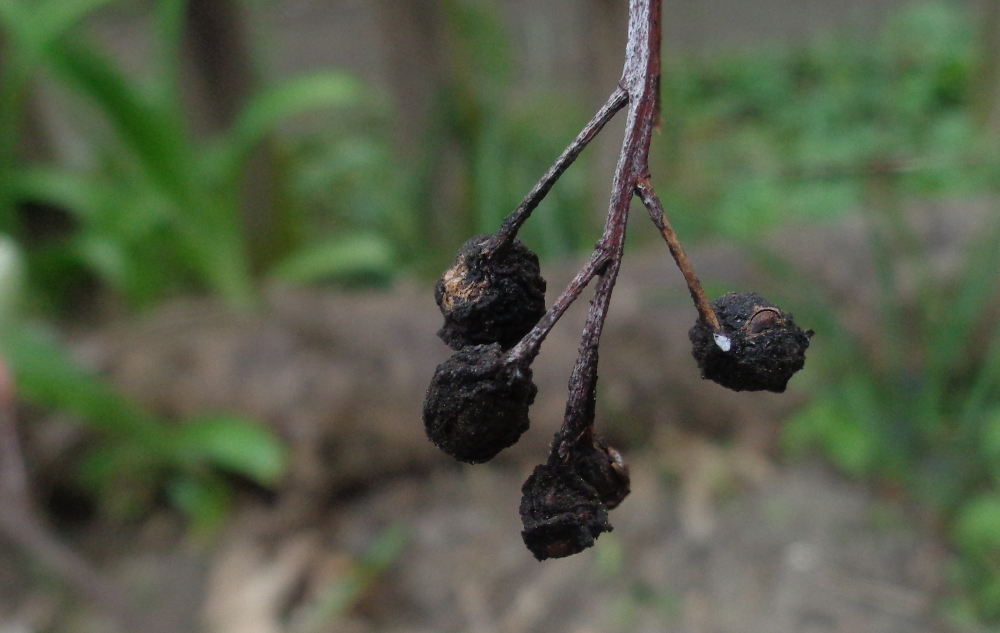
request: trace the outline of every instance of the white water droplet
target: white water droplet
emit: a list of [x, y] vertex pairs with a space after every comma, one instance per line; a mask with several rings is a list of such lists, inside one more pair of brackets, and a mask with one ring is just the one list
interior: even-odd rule
[[731, 340], [727, 337], [723, 335], [719, 334], [714, 334], [714, 339], [717, 346], [724, 352], [730, 351], [732, 345]]

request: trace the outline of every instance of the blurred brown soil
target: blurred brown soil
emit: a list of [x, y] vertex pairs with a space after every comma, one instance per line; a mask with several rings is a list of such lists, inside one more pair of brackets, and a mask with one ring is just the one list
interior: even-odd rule
[[[159, 413], [176, 419], [215, 410], [239, 411], [268, 422], [291, 445], [290, 475], [274, 495], [246, 489], [228, 527], [208, 546], [185, 539], [182, 520], [165, 506], [134, 526], [93, 519], [59, 524], [64, 536], [128, 587], [177, 631], [292, 633], [311, 631], [445, 631], [912, 632], [951, 631], [940, 615], [941, 598], [947, 596], [948, 554], [928, 517], [894, 497], [845, 480], [815, 462], [785, 464], [775, 458], [781, 420], [803, 401], [811, 365], [793, 379], [788, 394], [733, 393], [699, 379], [685, 335], [696, 314], [664, 248], [626, 257], [602, 348], [598, 427], [631, 463], [635, 491], [610, 517], [616, 531], [601, 537], [596, 548], [570, 559], [536, 563], [520, 541], [517, 509], [521, 481], [543, 459], [563, 411], [566, 385], [586, 305], [575, 306], [546, 342], [534, 369], [539, 391], [528, 434], [488, 466], [466, 467], [452, 462], [424, 439], [419, 412], [427, 380], [449, 351], [434, 335], [441, 321], [428, 287], [403, 283], [388, 293], [273, 289], [262, 312], [234, 316], [211, 300], [188, 299], [74, 338], [79, 358], [106, 373], [127, 393]], [[113, 627], [19, 554], [0, 549], [0, 630], [113, 631]], [[806, 272], [832, 289], [851, 289], [857, 328], [870, 328], [869, 264], [859, 226], [848, 224], [777, 240]], [[81, 428], [57, 419], [34, 423], [25, 435], [41, 495], [51, 494], [79, 442], [93, 441]], [[720, 246], [692, 252], [703, 279], [766, 290], [766, 284], [737, 250]], [[405, 533], [405, 545], [386, 570], [369, 577], [360, 562], [393, 526]], [[575, 271], [574, 265], [543, 267], [554, 293]], [[971, 231], [953, 220], [957, 241]], [[357, 580], [362, 591], [344, 589]]]

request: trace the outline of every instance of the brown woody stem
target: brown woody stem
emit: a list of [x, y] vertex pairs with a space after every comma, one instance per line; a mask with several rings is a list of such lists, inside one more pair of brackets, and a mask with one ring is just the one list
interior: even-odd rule
[[662, 204], [654, 190], [647, 174], [640, 178], [636, 188], [636, 192], [648, 210], [651, 219], [661, 233], [675, 261], [683, 276], [700, 317], [715, 333], [721, 332], [721, 327], [716, 314], [705, 294], [700, 282], [677, 236], [666, 217]]
[[627, 102], [629, 93], [619, 87], [611, 95], [604, 105], [568, 147], [564, 151], [519, 205], [503, 222], [500, 228], [492, 239], [490, 250], [495, 252], [512, 241], [520, 228], [558, 179], [582, 152], [589, 143]]
[[578, 358], [571, 375], [564, 422], [554, 441], [550, 461], [566, 461], [576, 442], [593, 426], [598, 362], [598, 347], [612, 292], [621, 264], [630, 203], [640, 177], [648, 173], [648, 157], [652, 131], [659, 122], [659, 91], [661, 31], [660, 26], [661, 0], [630, 0], [629, 31], [625, 65], [619, 85], [628, 93], [629, 111], [624, 141], [613, 181], [607, 222], [596, 249], [610, 254], [610, 258], [600, 275], [581, 340]]
[[542, 318], [535, 326], [508, 354], [508, 363], [515, 364], [529, 364], [539, 352], [541, 344], [552, 328], [570, 306], [579, 296], [583, 290], [610, 260], [610, 255], [606, 252], [596, 248], [585, 265], [568, 285]]
[[627, 103], [629, 107], [625, 136], [614, 177], [605, 228], [586, 264], [534, 328], [509, 352], [508, 363], [529, 364], [537, 354], [541, 344], [554, 325], [594, 277], [599, 277], [580, 343], [579, 354], [570, 378], [564, 421], [553, 443], [550, 462], [566, 461], [577, 444], [593, 434], [599, 344], [623, 254], [629, 208], [633, 195], [639, 195], [667, 243], [683, 275], [702, 319], [716, 331], [720, 330], [719, 322], [676, 235], [667, 221], [662, 206], [649, 181], [648, 159], [652, 132], [659, 123], [660, 31], [661, 0], [630, 0], [629, 31], [625, 65], [619, 87], [604, 106], [519, 206], [505, 221], [493, 239], [493, 248], [499, 249], [512, 240], [518, 229], [555, 181], [612, 116]]

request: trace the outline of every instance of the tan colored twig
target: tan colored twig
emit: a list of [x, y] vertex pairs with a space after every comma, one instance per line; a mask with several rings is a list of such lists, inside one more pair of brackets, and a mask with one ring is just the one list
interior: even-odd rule
[[653, 222], [660, 232], [667, 244], [671, 254], [683, 276], [700, 317], [716, 333], [721, 332], [721, 326], [689, 259], [675, 232], [667, 219], [661, 202], [654, 190], [648, 174], [639, 179], [636, 189], [637, 194], [645, 205]]

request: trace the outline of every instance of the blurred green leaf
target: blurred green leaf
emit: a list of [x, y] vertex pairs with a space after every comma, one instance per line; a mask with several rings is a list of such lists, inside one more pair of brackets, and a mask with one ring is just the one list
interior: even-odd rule
[[51, 46], [48, 59], [52, 66], [68, 84], [73, 85], [95, 102], [128, 147], [160, 187], [182, 201], [188, 201], [191, 174], [187, 172], [194, 169], [194, 153], [188, 145], [180, 114], [149, 102], [111, 61], [91, 47], [77, 40], [67, 38]]
[[828, 452], [838, 466], [850, 474], [859, 476], [867, 472], [878, 448], [870, 429], [865, 427], [865, 417], [856, 416], [848, 409], [844, 408], [838, 398], [820, 396], [814, 398], [807, 406], [797, 412], [788, 420], [783, 436], [786, 449], [794, 453], [800, 453], [812, 446], [820, 446]]
[[216, 476], [209, 473], [189, 473], [177, 477], [167, 485], [167, 493], [173, 504], [188, 516], [192, 529], [196, 536], [203, 538], [211, 537], [216, 533], [225, 520], [232, 504], [232, 495], [228, 486]]
[[444, 0], [441, 4], [447, 18], [448, 26], [454, 35], [453, 42], [460, 50], [451, 57], [459, 67], [461, 81], [475, 84], [474, 91], [489, 99], [507, 82], [511, 67], [511, 47], [495, 3], [483, 0]]
[[984, 186], [982, 166], [968, 168], [977, 161], [974, 124], [968, 106], [968, 92], [975, 64], [973, 33], [968, 15], [956, 5], [933, 3], [908, 8], [886, 28], [877, 43], [857, 33], [843, 32], [799, 46], [768, 49], [745, 54], [677, 60], [664, 70], [664, 113], [673, 125], [663, 146], [674, 169], [666, 171], [665, 197], [685, 200], [678, 224], [698, 222], [703, 233], [714, 231], [752, 242], [763, 231], [788, 221], [832, 218], [858, 205], [865, 166], [881, 159], [912, 161], [920, 166], [900, 179], [906, 194], [952, 194]]
[[971, 554], [978, 556], [996, 556], [1000, 551], [1000, 499], [992, 495], [986, 495], [971, 499], [960, 510], [953, 523], [953, 533], [956, 544]]
[[44, 48], [98, 9], [116, 0], [48, 0], [29, 2], [21, 0], [0, 0], [0, 23], [4, 29], [14, 36], [20, 49], [37, 60]]
[[0, 233], [0, 336], [4, 336], [9, 332], [15, 331], [21, 324], [23, 305], [24, 277], [24, 269], [23, 258], [19, 246], [10, 236]]
[[359, 233], [337, 236], [327, 241], [303, 249], [275, 267], [273, 274], [277, 278], [290, 283], [306, 283], [364, 275], [387, 275], [391, 273], [394, 262], [393, 248], [387, 240], [376, 234]]
[[56, 340], [35, 328], [21, 327], [5, 333], [0, 347], [12, 367], [20, 396], [39, 405], [76, 414], [85, 419], [95, 427], [120, 436], [132, 437], [151, 450], [163, 442], [162, 428], [157, 421], [127, 400], [102, 379], [81, 367]]
[[112, 3], [117, 0], [43, 0], [39, 2], [35, 2], [32, 11], [34, 26], [40, 34], [39, 40], [43, 46], [61, 36], [78, 24], [85, 18], [99, 9]]
[[359, 104], [362, 93], [361, 84], [357, 79], [344, 73], [327, 72], [312, 74], [295, 78], [255, 95], [240, 113], [226, 137], [218, 154], [212, 156], [211, 161], [219, 164], [209, 167], [215, 169], [222, 182], [231, 182], [236, 176], [243, 161], [255, 145], [259, 143], [281, 123], [293, 116], [309, 110], [324, 107], [339, 107]]
[[153, 101], [164, 103], [170, 110], [183, 111], [184, 90], [182, 86], [182, 63], [185, 40], [183, 34], [188, 0], [157, 0], [154, 18], [154, 31], [158, 47], [156, 57], [156, 62], [158, 66], [152, 91]]
[[[212, 173], [201, 170], [196, 151], [186, 131], [183, 114], [176, 99], [153, 101], [134, 86], [117, 67], [103, 55], [81, 41], [66, 38], [51, 46], [48, 61], [70, 85], [74, 85], [97, 104], [143, 170], [121, 185], [125, 188], [132, 187], [135, 191], [120, 191], [115, 203], [119, 205], [130, 198], [165, 201], [150, 206], [165, 214], [166, 226], [177, 239], [173, 242], [176, 261], [184, 262], [234, 306], [251, 306], [255, 297], [234, 189], [220, 190], [208, 176]], [[143, 284], [131, 284], [140, 289]]]
[[44, 167], [26, 168], [13, 173], [8, 185], [20, 199], [36, 202], [44, 202], [80, 215], [84, 221], [97, 215], [100, 201], [104, 194], [97, 179], [55, 168]]
[[203, 463], [247, 477], [264, 486], [274, 486], [285, 471], [287, 459], [285, 447], [269, 429], [249, 419], [230, 415], [216, 415], [196, 418], [176, 427], [174, 439], [178, 454], [185, 463]]

